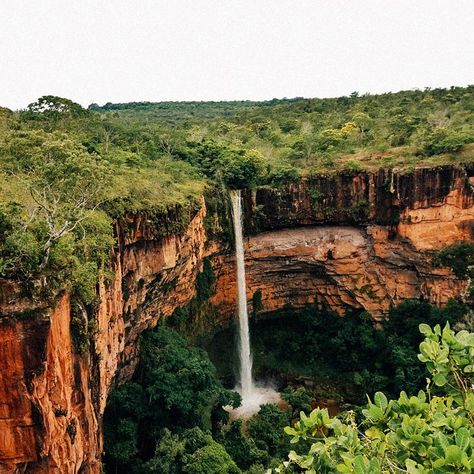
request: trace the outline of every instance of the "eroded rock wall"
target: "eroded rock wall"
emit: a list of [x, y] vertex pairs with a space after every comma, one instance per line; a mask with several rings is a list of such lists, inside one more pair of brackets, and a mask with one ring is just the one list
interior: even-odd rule
[[[474, 169], [470, 167], [443, 166], [435, 168], [419, 168], [410, 173], [405, 173], [382, 169], [375, 172], [348, 172], [305, 179], [276, 188], [262, 188], [255, 191], [247, 190], [244, 195], [245, 228], [249, 231], [258, 232], [299, 226], [319, 224], [363, 225], [376, 224], [390, 226], [394, 231], [397, 227], [400, 235], [409, 237], [420, 242], [420, 233], [435, 235], [441, 232], [434, 232], [435, 228], [427, 226], [422, 232], [420, 223], [426, 223], [443, 225], [443, 232], [448, 240], [444, 245], [463, 238], [473, 239], [474, 235], [473, 207], [474, 203]], [[437, 246], [425, 244], [424, 248]]]
[[[202, 201], [199, 209], [193, 209], [186, 220], [178, 207], [161, 216], [133, 215], [116, 224], [117, 244], [110, 259], [114, 277], [99, 284], [98, 291], [101, 301], [95, 320], [96, 331], [89, 351], [82, 355], [74, 351], [70, 329], [71, 303], [67, 294], [60, 295], [53, 309], [44, 301], [32, 301], [14, 282], [0, 281], [0, 473], [22, 472], [99, 474], [102, 445], [101, 421], [110, 389], [131, 377], [138, 359], [138, 335], [193, 298], [195, 279], [205, 255], [209, 257], [218, 277], [213, 300], [222, 323], [232, 317], [235, 308], [234, 261], [231, 249], [219, 242], [206, 242], [204, 223], [205, 207]], [[270, 311], [291, 304], [295, 306], [317, 301], [341, 312], [348, 306], [366, 309], [378, 318], [393, 304], [407, 297], [423, 297], [439, 305], [462, 292], [465, 283], [455, 278], [449, 270], [432, 268], [428, 251], [459, 240], [472, 240], [474, 198], [469, 169], [445, 167], [431, 170], [418, 170], [410, 176], [385, 171], [325, 177], [291, 184], [278, 189], [262, 189], [244, 193], [247, 229], [266, 232], [246, 239], [246, 248], [249, 300], [256, 289], [261, 289], [264, 309]]]
[[[375, 318], [381, 318], [393, 306], [408, 298], [422, 298], [434, 304], [443, 305], [450, 299], [458, 296], [465, 290], [466, 282], [458, 279], [447, 269], [433, 268], [425, 254], [416, 250], [412, 244], [398, 237], [389, 237], [389, 231], [384, 227], [372, 225], [366, 228], [342, 226], [313, 226], [271, 231], [247, 238], [245, 247], [246, 257], [247, 294], [250, 303], [254, 293], [259, 290], [262, 297], [262, 311], [273, 311], [288, 306], [296, 308], [316, 302], [341, 313], [350, 308], [365, 309]], [[211, 301], [219, 307], [219, 313], [230, 317], [236, 311], [235, 274], [235, 263], [233, 257], [223, 255], [215, 260], [215, 271], [218, 276], [216, 294]]]
[[138, 360], [138, 336], [143, 330], [156, 324], [160, 317], [170, 315], [174, 309], [187, 303], [194, 296], [194, 282], [204, 255], [205, 234], [203, 223], [205, 207], [203, 201], [182, 232], [161, 237], [163, 229], [158, 231], [146, 216], [133, 216], [125, 222], [117, 223], [118, 246], [112, 254], [111, 267], [115, 276], [109, 281], [101, 281], [98, 290], [101, 301], [95, 319], [95, 334], [90, 351], [82, 355], [73, 348], [71, 330], [71, 303], [67, 294], [59, 297], [54, 309], [48, 308], [44, 301], [35, 302], [21, 291], [19, 285], [9, 282], [0, 282], [0, 341], [0, 473], [26, 472], [63, 474], [70, 473], [99, 474], [102, 448], [102, 417], [111, 387], [130, 378]]
[[3, 321], [0, 326], [2, 370], [0, 376], [1, 417], [0, 422], [0, 472], [27, 472], [76, 473], [84, 464], [88, 469], [84, 472], [98, 472], [100, 456], [98, 421], [92, 400], [89, 357], [76, 355], [72, 349], [70, 326], [71, 311], [69, 298], [66, 294], [59, 299], [55, 308], [38, 319], [22, 321]]

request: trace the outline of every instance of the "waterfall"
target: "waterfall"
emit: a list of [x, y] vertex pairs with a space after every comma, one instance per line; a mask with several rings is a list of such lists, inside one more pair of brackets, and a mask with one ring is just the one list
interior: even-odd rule
[[250, 346], [249, 328], [247, 302], [246, 289], [245, 263], [243, 242], [242, 209], [241, 190], [230, 190], [231, 198], [236, 251], [238, 311], [239, 327], [239, 360], [240, 364], [239, 379], [239, 386], [235, 389], [239, 391], [242, 398], [242, 403], [240, 407], [231, 411], [231, 416], [238, 418], [247, 418], [258, 412], [261, 405], [265, 403], [281, 403], [280, 395], [269, 385], [254, 383], [252, 376], [252, 360]]
[[246, 290], [245, 262], [244, 255], [243, 239], [242, 220], [242, 213], [241, 190], [232, 190], [231, 195], [232, 208], [236, 253], [237, 278], [238, 317], [239, 321], [239, 349], [240, 371], [240, 390], [242, 398], [245, 401], [252, 397], [254, 390], [254, 386], [252, 378], [252, 361], [250, 347], [249, 327]]

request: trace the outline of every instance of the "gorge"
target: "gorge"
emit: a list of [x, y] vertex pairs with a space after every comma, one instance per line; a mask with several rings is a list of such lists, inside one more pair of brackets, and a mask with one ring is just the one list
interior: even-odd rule
[[[195, 283], [205, 259], [209, 260], [216, 278], [209, 303], [214, 309], [207, 320], [196, 321], [196, 326], [206, 324], [205, 331], [226, 325], [236, 311], [236, 262], [231, 246], [225, 241], [208, 237], [211, 233], [205, 222], [212, 218], [213, 225], [222, 228], [229, 219], [225, 206], [209, 210], [203, 197], [198, 207], [176, 207], [155, 219], [145, 214], [131, 213], [115, 222], [116, 243], [113, 248], [110, 266], [114, 273], [112, 278], [102, 279], [97, 289], [100, 300], [94, 319], [94, 328], [85, 352], [78, 351], [73, 342], [81, 322], [72, 310], [68, 292], [57, 294], [54, 305], [45, 300], [34, 302], [16, 282], [0, 279], [1, 349], [0, 472], [64, 473], [99, 473], [103, 443], [102, 418], [110, 391], [132, 377], [139, 355], [139, 334], [191, 301], [195, 294]], [[243, 242], [246, 254], [247, 292], [242, 296], [252, 312], [256, 291], [261, 295], [260, 312], [271, 312], [289, 305], [301, 308], [316, 302], [341, 313], [347, 308], [362, 309], [381, 320], [391, 307], [408, 298], [420, 299], [443, 306], [452, 298], [467, 298], [469, 281], [455, 275], [450, 268], [434, 266], [432, 259], [435, 251], [461, 241], [474, 242], [474, 167], [447, 165], [399, 173], [391, 170], [348, 172], [291, 182], [278, 188], [265, 187], [243, 191], [242, 198], [245, 228], [252, 231]], [[161, 232], [184, 216], [187, 223], [180, 231]], [[243, 397], [250, 370], [248, 365], [242, 384]]]

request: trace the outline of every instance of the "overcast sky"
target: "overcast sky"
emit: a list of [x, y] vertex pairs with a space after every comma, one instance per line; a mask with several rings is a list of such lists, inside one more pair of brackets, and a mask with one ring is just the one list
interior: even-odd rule
[[474, 84], [474, 0], [0, 0], [0, 105], [15, 109], [24, 107], [42, 95], [51, 94], [69, 98], [82, 104], [130, 101], [264, 99], [301, 96], [308, 97], [328, 97], [348, 94], [353, 91], [372, 93], [405, 89]]

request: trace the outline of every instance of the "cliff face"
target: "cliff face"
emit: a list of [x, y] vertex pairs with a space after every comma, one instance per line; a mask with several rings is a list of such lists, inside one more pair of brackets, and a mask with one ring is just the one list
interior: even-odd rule
[[[179, 234], [156, 237], [155, 227], [145, 216], [135, 216], [129, 220], [117, 223], [119, 245], [112, 257], [113, 281], [101, 282], [98, 289], [101, 301], [95, 320], [96, 330], [90, 354], [81, 355], [76, 353], [71, 342], [71, 309], [68, 294], [62, 296], [53, 310], [46, 308], [44, 302], [35, 303], [23, 295], [18, 286], [10, 282], [0, 282], [0, 314], [4, 315], [0, 325], [0, 473], [21, 472], [44, 473], [99, 473], [102, 448], [102, 433], [101, 420], [109, 391], [116, 384], [130, 377], [137, 362], [138, 336], [143, 330], [156, 324], [160, 317], [170, 315], [174, 309], [187, 303], [194, 294], [194, 281], [204, 254], [205, 236], [203, 222], [205, 208], [203, 202], [185, 230]], [[26, 320], [16, 320], [21, 313]]]
[[[389, 232], [385, 227], [371, 226], [365, 229], [343, 226], [309, 227], [272, 231], [248, 238], [246, 244], [247, 297], [250, 301], [257, 290], [261, 291], [263, 311], [272, 311], [288, 306], [296, 308], [316, 302], [341, 313], [348, 308], [358, 308], [370, 312], [374, 318], [380, 318], [393, 306], [408, 298], [422, 298], [441, 306], [464, 291], [466, 283], [456, 278], [446, 269], [433, 268], [426, 260], [426, 256], [418, 251], [409, 243], [399, 238], [388, 239]], [[219, 275], [216, 294], [211, 301], [219, 307], [219, 314], [231, 316], [235, 311], [236, 292], [235, 265], [233, 257], [223, 256], [215, 260], [215, 271]]]
[[0, 327], [2, 369], [0, 383], [1, 408], [0, 431], [0, 458], [2, 462], [0, 472], [13, 472], [29, 466], [26, 472], [78, 472], [80, 466], [90, 461], [90, 468], [97, 473], [99, 468], [100, 447], [97, 418], [92, 401], [90, 381], [90, 365], [88, 359], [74, 354], [72, 348], [70, 328], [70, 299], [65, 294], [54, 309], [36, 320], [3, 322]]
[[[272, 311], [287, 305], [298, 307], [317, 301], [341, 313], [349, 307], [363, 309], [379, 319], [392, 306], [407, 298], [423, 298], [431, 303], [441, 305], [465, 292], [467, 283], [455, 278], [448, 269], [432, 268], [429, 252], [463, 240], [474, 240], [474, 181], [472, 169], [441, 167], [432, 169], [419, 169], [410, 174], [399, 174], [388, 171], [350, 173], [305, 180], [276, 189], [264, 188], [244, 193], [246, 229], [266, 231], [247, 238], [246, 251], [247, 288], [249, 301], [256, 290], [261, 290], [264, 311]], [[212, 300], [221, 314], [232, 315], [235, 311], [235, 265], [232, 256], [222, 256], [214, 260], [215, 271], [219, 275], [216, 294]]]
[[[473, 211], [474, 195], [473, 181], [474, 169], [461, 167], [446, 166], [429, 169], [417, 169], [408, 174], [402, 174], [389, 170], [380, 170], [376, 172], [349, 172], [303, 180], [278, 188], [262, 188], [255, 191], [245, 191], [244, 196], [246, 230], [265, 231], [291, 227], [318, 224], [331, 224], [360, 225], [375, 224], [388, 225], [402, 236], [410, 237], [425, 249], [447, 245], [463, 238], [471, 239], [474, 235]], [[448, 240], [436, 240], [440, 232], [433, 232], [433, 225], [441, 225]], [[427, 242], [421, 245], [421, 234], [425, 234]]]
[[[138, 335], [193, 297], [195, 280], [204, 256], [208, 256], [217, 275], [216, 294], [212, 299], [222, 320], [232, 317], [235, 307], [235, 274], [233, 254], [218, 242], [206, 242], [204, 223], [205, 207], [203, 202], [198, 210], [190, 210], [187, 220], [176, 209], [161, 217], [136, 215], [116, 223], [117, 244], [110, 262], [115, 278], [100, 283], [98, 290], [101, 302], [95, 317], [95, 334], [89, 353], [77, 355], [71, 341], [71, 305], [67, 293], [59, 298], [55, 308], [49, 308], [45, 302], [33, 302], [12, 282], [0, 281], [0, 407], [0, 472], [67, 473], [99, 473], [102, 444], [101, 419], [110, 389], [131, 376], [138, 360]], [[465, 283], [455, 278], [448, 269], [433, 269], [427, 251], [461, 240], [473, 240], [474, 195], [468, 169], [442, 168], [433, 170], [420, 170], [405, 176], [384, 172], [343, 175], [296, 183], [275, 190], [265, 189], [244, 193], [246, 228], [264, 232], [246, 239], [246, 260], [249, 300], [257, 289], [261, 290], [264, 310], [271, 311], [290, 303], [295, 307], [317, 301], [339, 311], [347, 307], [364, 308], [379, 318], [391, 305], [409, 297], [423, 297], [440, 305], [463, 291]]]

